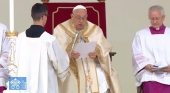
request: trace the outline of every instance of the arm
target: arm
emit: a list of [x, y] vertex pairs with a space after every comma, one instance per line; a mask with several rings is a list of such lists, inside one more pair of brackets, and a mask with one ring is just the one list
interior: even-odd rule
[[149, 60], [143, 53], [141, 44], [140, 37], [137, 35], [136, 35], [133, 41], [132, 46], [132, 64], [134, 72], [134, 76], [135, 75], [143, 69], [144, 69], [147, 64], [148, 66], [148, 62]]
[[59, 44], [57, 40], [54, 40], [52, 43], [51, 50], [52, 48], [51, 52], [51, 56], [55, 55], [54, 56], [56, 57], [51, 58], [53, 63], [53, 65], [57, 72], [57, 76], [62, 80], [60, 81], [64, 81], [68, 73], [69, 67], [69, 58], [66, 52], [66, 51], [63, 50]]
[[[112, 50], [112, 47], [110, 43], [108, 41], [104, 36], [102, 29], [98, 27], [96, 27], [96, 30], [90, 35], [88, 39], [89, 39], [90, 42], [97, 42], [96, 52], [97, 54], [97, 58], [99, 58], [99, 60], [102, 59], [104, 59], [100, 61], [103, 62], [105, 58], [106, 60], [108, 55], [109, 58], [110, 56], [109, 57], [109, 52], [113, 51]], [[109, 62], [107, 61], [109, 60], [105, 61], [105, 62]]]
[[97, 59], [102, 67], [105, 71], [106, 72], [110, 75], [112, 75], [111, 69], [112, 69], [110, 57], [109, 52], [113, 51], [112, 50], [112, 47], [110, 43], [108, 41], [104, 36], [102, 29], [97, 26], [93, 32], [93, 34], [92, 32], [88, 38], [90, 43], [91, 42], [97, 42], [97, 46], [95, 50], [95, 51], [97, 54]]
[[5, 32], [7, 32], [7, 29], [5, 25], [1, 31], [2, 35], [1, 33], [2, 40], [1, 38], [1, 48], [0, 61], [0, 65], [5, 68], [7, 67], [8, 56], [10, 49], [10, 44], [8, 38], [6, 36]]

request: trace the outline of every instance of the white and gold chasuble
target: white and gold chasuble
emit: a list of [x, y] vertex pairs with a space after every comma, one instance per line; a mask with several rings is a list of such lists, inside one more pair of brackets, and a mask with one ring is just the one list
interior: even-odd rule
[[[111, 63], [110, 59], [109, 52], [111, 52], [112, 48], [110, 44], [106, 39], [104, 36], [102, 31], [101, 28], [100, 28], [94, 24], [88, 21], [86, 26], [85, 29], [80, 32], [79, 37], [76, 42], [78, 43], [81, 42], [97, 42], [97, 45], [95, 50], [98, 58], [94, 59], [89, 58], [83, 59], [79, 58], [75, 59], [70, 59], [70, 73], [65, 82], [59, 82], [59, 91], [62, 93], [108, 93], [121, 93], [121, 91], [119, 83], [117, 74], [115, 70], [111, 67]], [[58, 39], [59, 43], [62, 47], [64, 49], [68, 52], [70, 52], [76, 30], [72, 25], [71, 20], [68, 20], [58, 25], [54, 30], [53, 35]]]

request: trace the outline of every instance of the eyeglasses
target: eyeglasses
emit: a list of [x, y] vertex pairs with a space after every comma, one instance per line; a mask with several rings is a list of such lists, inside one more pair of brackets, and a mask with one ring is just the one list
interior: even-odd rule
[[80, 21], [81, 20], [83, 21], [87, 20], [87, 17], [83, 17], [77, 16], [74, 15], [75, 18]]
[[85, 21], [87, 18], [75, 17], [76, 19], [80, 21], [80, 20]]
[[160, 21], [163, 17], [159, 18], [148, 18], [152, 21], [156, 20], [154, 21]]

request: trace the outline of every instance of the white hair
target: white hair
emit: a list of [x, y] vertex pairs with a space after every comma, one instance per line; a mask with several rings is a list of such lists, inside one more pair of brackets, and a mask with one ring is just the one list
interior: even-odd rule
[[163, 17], [165, 15], [164, 8], [162, 6], [158, 5], [153, 5], [155, 6], [152, 6], [149, 8], [148, 13], [150, 13], [150, 11], [161, 10], [161, 13]]
[[78, 9], [82, 9], [87, 10], [83, 5], [78, 5], [74, 7], [72, 11], [73, 14], [74, 12], [74, 11]]

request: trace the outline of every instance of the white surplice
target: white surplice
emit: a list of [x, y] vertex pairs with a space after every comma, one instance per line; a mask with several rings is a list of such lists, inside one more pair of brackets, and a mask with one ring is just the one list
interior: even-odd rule
[[6, 26], [4, 24], [0, 23], [0, 63], [3, 67], [4, 68], [0, 68], [0, 86], [6, 86], [6, 84], [8, 80], [9, 75], [8, 74], [7, 66], [8, 56], [10, 49], [10, 44], [8, 38], [6, 36], [5, 32], [9, 31], [8, 30]]
[[133, 69], [136, 80], [136, 86], [140, 86], [142, 82], [151, 81], [155, 81], [164, 84], [170, 85], [170, 73], [165, 72], [161, 73], [151, 72], [144, 69], [143, 68], [148, 64], [156, 65], [160, 67], [162, 67], [166, 66], [170, 64], [170, 28], [166, 27], [165, 32], [164, 34], [154, 34], [152, 35], [149, 28], [141, 30], [142, 31], [137, 32], [132, 45], [133, 55]]
[[[96, 65], [96, 71], [98, 76], [96, 77], [98, 77], [99, 89], [100, 93], [107, 93], [107, 91], [109, 88], [109, 86], [108, 86], [106, 78], [104, 72], [101, 67], [100, 63], [98, 62]], [[86, 58], [84, 58], [83, 57], [82, 62], [83, 60], [84, 70], [86, 74], [87, 77], [88, 75], [88, 70], [86, 60]], [[91, 93], [90, 87], [87, 85], [87, 92], [85, 93]], [[79, 43], [83, 42], [84, 43], [86, 42], [84, 40], [80, 38], [79, 41]]]
[[66, 51], [61, 48], [56, 38], [46, 32], [45, 32], [38, 38], [27, 38], [25, 32], [23, 32], [18, 36], [16, 44], [16, 51], [15, 55], [16, 60], [15, 64], [16, 64], [18, 68], [17, 75], [19, 77], [26, 77], [27, 81], [27, 90], [22, 90], [21, 93], [59, 93], [58, 90], [58, 83], [57, 78], [61, 79], [61, 81], [64, 81], [67, 76], [69, 67], [69, 59], [67, 54]]

